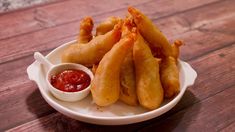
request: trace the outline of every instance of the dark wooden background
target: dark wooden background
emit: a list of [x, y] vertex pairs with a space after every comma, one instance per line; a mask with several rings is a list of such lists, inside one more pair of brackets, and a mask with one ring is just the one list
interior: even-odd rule
[[[0, 14], [0, 131], [6, 130], [13, 131], [119, 131], [205, 131], [235, 131], [235, 0], [145, 0], [129, 0], [131, 1], [120, 0], [116, 1], [102, 0], [58, 0], [54, 2]], [[45, 102], [40, 93], [36, 84], [29, 80], [26, 73], [26, 68], [34, 61], [33, 54], [36, 51], [40, 51], [45, 55], [58, 46], [71, 40], [75, 39], [78, 32], [79, 22], [84, 16], [92, 16], [97, 24], [109, 16], [124, 16], [127, 12], [127, 7], [131, 5], [139, 9], [151, 18], [167, 36], [171, 42], [175, 39], [180, 39], [185, 41], [186, 45], [182, 48], [181, 55], [181, 59], [189, 62], [198, 73], [198, 77], [194, 86], [188, 88], [182, 99], [177, 106], [165, 114], [151, 120], [139, 123], [121, 126], [104, 126], [89, 124], [71, 119], [57, 112]]]

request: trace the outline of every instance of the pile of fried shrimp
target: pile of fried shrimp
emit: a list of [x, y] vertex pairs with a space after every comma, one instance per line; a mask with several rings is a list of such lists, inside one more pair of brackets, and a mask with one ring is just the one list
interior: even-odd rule
[[61, 56], [61, 62], [78, 63], [91, 68], [94, 74], [94, 78], [91, 83], [91, 92], [94, 102], [99, 106], [108, 106], [119, 100], [128, 105], [135, 106], [140, 105], [145, 108], [151, 110], [158, 108], [165, 98], [172, 98], [178, 94], [180, 89], [178, 61], [179, 55], [179, 48], [183, 43], [179, 40], [175, 40], [173, 44], [170, 44], [166, 37], [161, 32], [158, 28], [150, 19], [137, 9], [133, 7], [128, 7], [128, 12], [126, 18], [112, 17], [108, 18], [96, 26], [95, 35], [92, 34], [94, 24], [91, 17], [86, 17], [81, 20], [80, 25], [79, 34], [76, 42], [71, 45], [64, 50]]

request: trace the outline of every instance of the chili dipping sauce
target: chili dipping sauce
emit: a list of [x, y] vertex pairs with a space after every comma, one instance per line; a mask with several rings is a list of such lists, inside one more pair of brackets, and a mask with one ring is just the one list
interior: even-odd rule
[[61, 72], [56, 75], [54, 75], [52, 76], [50, 81], [51, 81], [52, 86], [62, 91], [69, 92], [75, 92], [80, 91], [84, 89], [90, 85], [91, 79], [88, 74], [81, 70], [68, 69]]

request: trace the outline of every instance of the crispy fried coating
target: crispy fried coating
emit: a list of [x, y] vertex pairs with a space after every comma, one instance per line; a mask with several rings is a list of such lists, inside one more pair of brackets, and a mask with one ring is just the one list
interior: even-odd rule
[[120, 77], [120, 82], [121, 87], [120, 96], [120, 100], [125, 103], [129, 105], [133, 105], [134, 106], [138, 105], [138, 100], [136, 92], [136, 88], [135, 73], [133, 58], [133, 54], [132, 51], [134, 49], [131, 49], [127, 56], [125, 58], [121, 66]]
[[122, 37], [123, 37], [128, 34], [132, 32], [137, 32], [137, 28], [134, 22], [134, 21], [131, 16], [127, 16], [124, 20], [123, 22], [122, 31]]
[[180, 90], [179, 70], [177, 65], [180, 52], [180, 47], [184, 43], [177, 39], [172, 45], [154, 23], [145, 15], [137, 9], [129, 6], [127, 16], [123, 19], [116, 17], [109, 17], [98, 25], [96, 29], [95, 37], [93, 37], [92, 32], [94, 24], [91, 17], [85, 17], [80, 23], [79, 35], [76, 42], [65, 49], [62, 54], [61, 59], [62, 62], [78, 63], [90, 67], [95, 76], [91, 83], [91, 91], [92, 97], [95, 103], [100, 106], [108, 106], [116, 102], [118, 99], [126, 104], [134, 106], [139, 104], [145, 108], [151, 110], [159, 108], [164, 98], [171, 98], [178, 94]]
[[184, 43], [180, 40], [175, 40], [173, 44], [171, 45], [172, 47], [172, 58], [173, 56], [177, 63], [179, 57], [180, 51], [180, 46], [184, 45], [182, 44]]
[[[135, 106], [138, 105], [138, 100], [136, 92], [135, 77], [135, 72], [133, 58], [133, 48], [131, 48], [131, 49], [125, 58], [121, 66], [120, 77], [120, 97], [119, 99], [123, 102], [129, 105]], [[131, 20], [132, 19], [126, 18], [124, 21], [124, 23], [122, 29], [122, 37], [124, 37], [129, 34], [133, 32], [136, 33], [135, 29], [132, 28], [137, 28], [133, 24]]]
[[96, 36], [105, 34], [106, 33], [112, 30], [116, 24], [120, 22], [121, 20], [122, 22], [121, 18], [117, 17], [110, 17], [108, 18], [103, 22], [98, 25], [96, 29]]
[[80, 26], [78, 38], [78, 42], [79, 44], [83, 44], [87, 43], [93, 38], [92, 31], [94, 25], [93, 21], [91, 17], [86, 17], [82, 19], [80, 23]]
[[114, 44], [120, 40], [121, 35], [121, 31], [122, 23], [117, 23], [119, 24], [115, 25], [114, 29], [107, 33], [103, 35], [100, 35], [94, 38], [87, 44], [74, 44], [65, 49], [61, 56], [62, 62], [78, 63], [87, 66], [92, 66], [93, 64], [97, 64], [103, 57], [113, 46]]
[[95, 75], [95, 73], [98, 67], [98, 64], [93, 64], [91, 70], [94, 75]]
[[160, 65], [160, 73], [162, 85], [164, 89], [164, 94], [165, 98], [170, 98], [179, 93], [180, 89], [179, 75], [179, 71], [177, 67], [176, 60], [172, 57], [171, 56], [163, 60], [162, 61]]
[[163, 89], [160, 81], [159, 68], [159, 63], [153, 56], [150, 49], [140, 34], [139, 34], [133, 48], [133, 56], [135, 67], [136, 76], [136, 80], [137, 94], [140, 105], [150, 110], [158, 108], [161, 104], [163, 100]]
[[114, 45], [112, 49], [106, 54], [105, 55], [100, 62], [96, 71], [96, 73], [91, 85], [91, 91], [93, 99], [96, 104], [100, 106], [106, 106], [110, 105], [114, 103], [119, 99], [120, 91], [120, 73], [121, 65], [125, 57], [129, 51], [133, 46], [135, 37], [135, 35], [131, 34], [121, 39], [118, 43]]
[[172, 55], [171, 46], [168, 40], [167, 39], [161, 32], [152, 22], [150, 19], [138, 10], [132, 7], [130, 7], [129, 6], [128, 11], [132, 16], [136, 25], [139, 30], [141, 34], [144, 38], [149, 44], [150, 47], [153, 52], [156, 51], [156, 53], [152, 53], [156, 55], [156, 57], [162, 58], [167, 57]]

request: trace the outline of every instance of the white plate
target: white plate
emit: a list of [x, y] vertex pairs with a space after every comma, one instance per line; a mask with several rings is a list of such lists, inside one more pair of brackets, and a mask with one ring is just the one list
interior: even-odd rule
[[[112, 105], [107, 107], [99, 107], [92, 102], [91, 95], [80, 101], [71, 103], [61, 101], [55, 98], [49, 91], [47, 85], [46, 87], [45, 78], [46, 70], [36, 61], [30, 65], [27, 69], [29, 79], [35, 81], [38, 86], [41, 93], [46, 102], [59, 112], [70, 117], [84, 122], [96, 124], [107, 125], [114, 125], [129, 124], [143, 121], [154, 118], [163, 114], [173, 108], [179, 101], [182, 97], [187, 87], [193, 84], [197, 76], [197, 74], [193, 68], [187, 63], [180, 60], [179, 59], [180, 81], [181, 86], [180, 89], [180, 93], [176, 97], [163, 103], [160, 108], [150, 111], [146, 110], [139, 106], [135, 107], [129, 106], [119, 101]], [[60, 63], [60, 56], [63, 49], [75, 41], [72, 41], [61, 46], [57, 48], [50, 53], [46, 56], [54, 65]]]

